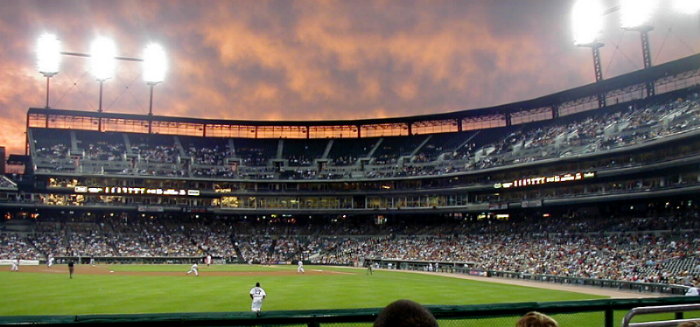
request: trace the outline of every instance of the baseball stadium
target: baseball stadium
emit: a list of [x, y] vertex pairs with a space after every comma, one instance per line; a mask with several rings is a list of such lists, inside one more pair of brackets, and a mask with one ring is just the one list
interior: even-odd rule
[[[556, 320], [559, 326], [675, 326], [700, 319], [700, 157], [700, 53], [653, 65], [649, 56], [648, 29], [641, 29], [645, 68], [603, 79], [599, 52], [603, 43], [584, 42], [579, 45], [593, 49], [595, 82], [506, 104], [439, 113], [360, 119], [312, 120], [239, 120], [196, 116], [102, 111], [102, 83], [98, 110], [51, 107], [48, 85], [55, 72], [39, 70], [46, 78], [46, 105], [26, 109], [24, 154], [11, 154], [5, 163], [22, 169], [0, 179], [0, 251], [0, 325], [95, 326], [378, 326], [388, 304], [404, 298], [424, 306], [440, 326], [513, 326], [526, 312], [539, 311]], [[163, 80], [149, 82], [152, 107], [154, 86]], [[386, 326], [424, 326], [389, 322]], [[63, 56], [88, 56], [64, 51]]]

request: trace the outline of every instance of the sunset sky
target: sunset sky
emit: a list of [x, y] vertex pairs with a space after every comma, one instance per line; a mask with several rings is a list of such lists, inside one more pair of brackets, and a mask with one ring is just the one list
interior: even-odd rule
[[[153, 40], [167, 48], [170, 64], [166, 81], [155, 88], [154, 114], [158, 115], [249, 120], [311, 120], [376, 118], [439, 113], [490, 106], [533, 98], [595, 81], [590, 50], [573, 46], [570, 16], [573, 0], [543, 0], [381, 1], [377, 0], [313, 1], [113, 1], [32, 1], [0, 0], [0, 127], [0, 144], [7, 147], [9, 153], [23, 153], [26, 109], [45, 106], [45, 78], [35, 70], [35, 41], [42, 32], [53, 32], [63, 41], [63, 51], [87, 53], [92, 39], [100, 34], [116, 40], [119, 56], [140, 57], [143, 47]], [[650, 34], [653, 63], [658, 64], [698, 53], [700, 46], [700, 16], [675, 13], [665, 0], [652, 20], [655, 29]], [[51, 108], [97, 110], [99, 84], [89, 75], [87, 59], [64, 56], [60, 73], [51, 80]], [[600, 40], [607, 45], [601, 49], [604, 77], [611, 77], [643, 68], [639, 33], [620, 30], [618, 11], [605, 16], [606, 26]], [[104, 111], [145, 114], [148, 110], [148, 90], [141, 78], [141, 67], [135, 62], [119, 62], [116, 76], [104, 84]], [[617, 0], [606, 1], [606, 8], [617, 6]]]

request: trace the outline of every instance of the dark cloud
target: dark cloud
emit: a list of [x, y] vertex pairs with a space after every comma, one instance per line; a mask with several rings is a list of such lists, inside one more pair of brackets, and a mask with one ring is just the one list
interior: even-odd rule
[[[368, 0], [346, 1], [105, 1], [1, 1], [0, 34], [4, 46], [0, 56], [0, 105], [2, 109], [0, 141], [12, 152], [23, 151], [25, 110], [31, 106], [44, 106], [44, 78], [34, 71], [33, 42], [40, 33], [47, 30], [57, 33], [70, 51], [87, 52], [91, 39], [98, 34], [116, 38], [121, 56], [139, 57], [145, 43], [159, 40], [168, 50], [171, 64], [167, 80], [156, 87], [154, 107], [157, 115], [260, 120], [350, 119], [427, 114], [496, 105], [531, 98], [593, 82], [590, 50], [572, 46], [569, 22], [572, 1], [539, 0], [465, 1], [384, 1]], [[697, 18], [672, 15], [666, 12], [657, 17], [651, 40], [655, 64], [691, 55], [700, 49]], [[65, 57], [61, 73], [52, 79], [52, 106], [93, 111], [97, 106], [97, 83], [89, 76], [84, 59]], [[105, 84], [105, 111], [146, 114], [148, 90], [141, 78], [139, 65], [121, 62], [116, 77]], [[613, 76], [641, 68], [638, 34], [615, 29], [617, 13], [608, 16], [602, 53], [605, 76]]]

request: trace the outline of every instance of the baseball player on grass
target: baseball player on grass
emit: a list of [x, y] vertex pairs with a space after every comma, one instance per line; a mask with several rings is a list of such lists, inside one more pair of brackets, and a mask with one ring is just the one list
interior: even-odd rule
[[264, 290], [260, 287], [260, 284], [261, 283], [257, 282], [254, 288], [251, 289], [249, 293], [251, 300], [252, 298], [251, 310], [254, 312], [259, 316], [261, 311], [262, 303], [266, 296], [266, 294]]
[[190, 273], [194, 273], [194, 275], [198, 277], [199, 275], [198, 271], [198, 267], [197, 263], [195, 263], [191, 266], [190, 270], [186, 273], [189, 275]]

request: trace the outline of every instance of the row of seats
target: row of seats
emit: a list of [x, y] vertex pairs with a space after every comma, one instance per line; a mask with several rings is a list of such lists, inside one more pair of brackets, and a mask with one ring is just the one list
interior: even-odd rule
[[38, 170], [111, 173], [115, 174], [269, 179], [273, 178], [296, 179], [330, 179], [360, 177], [366, 178], [437, 175], [584, 154], [637, 144], [692, 130], [700, 126], [700, 108], [697, 93], [686, 99], [668, 99], [638, 108], [629, 107], [621, 110], [596, 112], [583, 116], [491, 129], [458, 133], [396, 137], [352, 139], [242, 139], [204, 138], [181, 136], [36, 129], [31, 130], [33, 159]]

